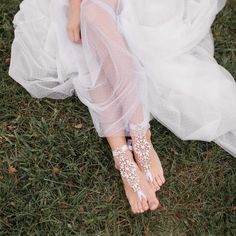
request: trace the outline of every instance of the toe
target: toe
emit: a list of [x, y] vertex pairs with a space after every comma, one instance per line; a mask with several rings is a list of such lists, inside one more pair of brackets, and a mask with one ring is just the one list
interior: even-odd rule
[[156, 176], [155, 179], [158, 185], [161, 186], [163, 183], [160, 177], [158, 176]]
[[149, 204], [150, 210], [154, 211], [152, 210], [156, 210], [159, 204], [159, 202], [157, 198], [156, 197], [152, 197], [149, 201]]
[[160, 185], [158, 181], [156, 180], [156, 176], [153, 181], [154, 186], [156, 191], [160, 189]]
[[156, 202], [154, 202], [150, 204], [150, 210], [154, 211], [155, 210], [157, 209], [159, 204]]
[[155, 192], [159, 190], [160, 188], [160, 187], [155, 179], [155, 177], [153, 177], [152, 182], [151, 180], [150, 184]]
[[158, 188], [159, 190], [159, 186], [156, 182], [155, 178], [153, 178], [153, 179], [150, 183], [151, 187], [152, 185], [153, 190], [157, 191]]
[[139, 213], [143, 213], [144, 211], [140, 200], [138, 203], [138, 211]]
[[164, 175], [159, 175], [160, 179], [161, 179], [163, 184], [165, 183], [165, 179]]
[[149, 208], [148, 204], [146, 200], [142, 199], [142, 209], [145, 211], [147, 211]]
[[135, 204], [135, 208], [136, 214], [139, 213], [140, 213], [139, 208], [139, 203], [137, 201]]
[[131, 209], [134, 214], [136, 214], [136, 207], [135, 203], [132, 203], [131, 205]]
[[160, 190], [160, 186], [157, 184], [156, 183], [155, 192]]

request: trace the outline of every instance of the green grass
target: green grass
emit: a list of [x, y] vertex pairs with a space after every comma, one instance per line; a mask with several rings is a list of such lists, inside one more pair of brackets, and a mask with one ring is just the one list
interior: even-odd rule
[[[213, 143], [194, 141], [182, 141], [157, 122], [152, 120], [153, 142], [161, 158], [166, 175], [166, 183], [158, 194], [161, 202], [161, 208], [154, 213], [149, 212], [142, 215], [131, 215], [118, 172], [114, 169], [110, 150], [106, 140], [98, 137], [87, 109], [75, 96], [64, 100], [38, 99], [33, 98], [18, 84], [7, 75], [9, 63], [11, 42], [13, 38], [12, 19], [18, 8], [19, 0], [1, 0], [0, 7], [0, 77], [0, 181], [0, 236], [24, 235], [132, 235], [236, 235], [236, 160], [222, 149]], [[217, 18], [213, 27], [217, 60], [236, 77], [236, 3], [231, 0]], [[18, 171], [13, 174], [8, 173], [8, 166], [12, 166]], [[82, 124], [82, 128], [75, 128], [75, 124]], [[59, 173], [55, 167], [59, 168]]]

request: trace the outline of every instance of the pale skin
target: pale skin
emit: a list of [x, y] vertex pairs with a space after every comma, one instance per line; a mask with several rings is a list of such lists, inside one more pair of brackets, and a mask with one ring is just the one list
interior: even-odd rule
[[[159, 202], [155, 194], [155, 191], [159, 190], [161, 186], [165, 181], [162, 168], [161, 163], [157, 154], [152, 145], [151, 146], [150, 156], [151, 164], [151, 171], [154, 178], [154, 182], [150, 183], [146, 180], [143, 169], [139, 163], [139, 158], [136, 154], [131, 151], [126, 151], [127, 156], [137, 165], [137, 173], [140, 179], [140, 185], [147, 198], [140, 200], [136, 194], [128, 184], [124, 178], [123, 180], [124, 188], [131, 207], [132, 213], [142, 213], [148, 210], [155, 210], [159, 207]], [[80, 10], [81, 0], [69, 0], [69, 12], [68, 16], [67, 29], [68, 35], [71, 41], [75, 43], [82, 43], [82, 40], [80, 30]], [[112, 151], [123, 145], [127, 144], [124, 133], [121, 132], [119, 136], [110, 137], [106, 137]], [[151, 133], [149, 128], [146, 134], [147, 141], [151, 143]], [[118, 159], [114, 158], [115, 166], [118, 170], [120, 164]], [[132, 144], [135, 145], [134, 137], [132, 140]]]

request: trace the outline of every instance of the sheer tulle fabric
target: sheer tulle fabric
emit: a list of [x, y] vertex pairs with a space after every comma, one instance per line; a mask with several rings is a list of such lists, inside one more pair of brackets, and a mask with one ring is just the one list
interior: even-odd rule
[[11, 77], [23, 85], [32, 96], [40, 98], [45, 97], [60, 99], [76, 94], [84, 104], [88, 106], [97, 131], [100, 136], [108, 136], [124, 134], [129, 135], [129, 124], [143, 122], [146, 128], [150, 119], [155, 118], [183, 140], [194, 140], [213, 141], [236, 157], [236, 84], [234, 79], [228, 71], [218, 64], [214, 58], [214, 47], [211, 27], [216, 15], [225, 6], [225, 0], [122, 0], [83, 0], [81, 7], [81, 23], [82, 45], [77, 45], [70, 42], [67, 35], [66, 28], [68, 5], [68, 0], [23, 0], [20, 11], [14, 17], [15, 37], [12, 47], [12, 57], [10, 71]]
[[137, 124], [141, 123], [148, 127], [149, 117], [149, 113], [146, 108], [147, 104], [147, 89], [146, 76], [143, 68], [137, 59], [129, 51], [127, 45], [116, 24], [116, 18], [117, 0], [112, 0], [102, 1], [86, 0], [81, 3], [81, 30], [83, 49], [90, 76], [87, 80], [85, 86], [82, 87], [80, 83], [75, 83], [75, 88], [77, 89], [79, 96], [85, 98], [85, 104], [90, 108], [94, 123], [101, 136], [130, 135], [130, 124]]

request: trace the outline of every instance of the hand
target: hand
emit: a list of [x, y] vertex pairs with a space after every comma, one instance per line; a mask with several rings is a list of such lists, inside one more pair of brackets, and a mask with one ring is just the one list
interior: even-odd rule
[[80, 23], [80, 0], [68, 0], [70, 1], [69, 6], [69, 10], [67, 26], [67, 30], [70, 40], [75, 43], [81, 43]]

